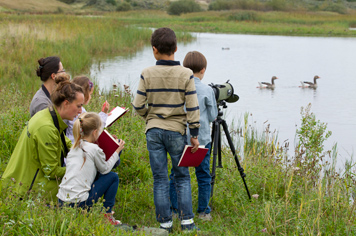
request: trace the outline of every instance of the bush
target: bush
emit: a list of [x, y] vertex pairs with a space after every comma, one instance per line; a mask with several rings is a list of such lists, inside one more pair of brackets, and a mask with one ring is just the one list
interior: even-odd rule
[[231, 10], [236, 9], [251, 10], [255, 10], [262, 11], [271, 10], [270, 6], [263, 2], [246, 0], [216, 0], [209, 5], [209, 10]]
[[229, 15], [228, 16], [228, 20], [233, 21], [256, 21], [258, 19], [257, 14], [256, 12], [252, 11], [242, 11], [240, 12], [233, 13]]
[[131, 4], [127, 2], [123, 2], [119, 4], [118, 3], [116, 10], [119, 11], [128, 11], [132, 9]]
[[169, 6], [167, 10], [167, 13], [171, 15], [179, 15], [183, 13], [195, 12], [199, 12], [203, 10], [202, 9], [199, 4], [192, 0], [179, 0], [181, 1], [172, 2]]
[[326, 11], [335, 12], [341, 14], [346, 14], [347, 12], [347, 8], [341, 3], [330, 3], [329, 5], [322, 9], [322, 10]]
[[281, 11], [286, 10], [287, 5], [285, 0], [273, 0], [268, 3], [268, 5], [273, 9], [271, 10], [277, 11]]
[[106, 0], [106, 3], [116, 6], [117, 4], [115, 0]]
[[59, 1], [63, 2], [67, 4], [71, 4], [75, 2], [75, 0], [61, 0]]

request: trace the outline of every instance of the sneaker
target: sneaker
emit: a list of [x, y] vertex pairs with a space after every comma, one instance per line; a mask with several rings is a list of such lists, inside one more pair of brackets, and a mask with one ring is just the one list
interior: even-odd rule
[[183, 231], [199, 231], [201, 230], [197, 227], [196, 227], [195, 223], [191, 223], [193, 224], [181, 225], [182, 232]]
[[160, 225], [160, 229], [164, 229], [165, 230], [169, 232], [167, 233], [172, 233], [173, 227], [174, 226], [168, 227], [170, 228], [165, 228], [161, 226]]
[[200, 213], [199, 214], [198, 218], [201, 220], [206, 221], [211, 221], [212, 219], [212, 217], [210, 213], [202, 213], [204, 212]]
[[109, 220], [109, 222], [113, 225], [120, 225], [123, 223], [120, 221], [115, 219], [113, 215], [115, 213], [113, 212], [109, 213], [106, 213], [104, 216], [105, 218]]

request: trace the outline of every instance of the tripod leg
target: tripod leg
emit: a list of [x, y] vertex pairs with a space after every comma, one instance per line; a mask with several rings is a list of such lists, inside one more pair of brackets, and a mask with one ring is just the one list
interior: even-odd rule
[[217, 168], [223, 168], [222, 164], [221, 151], [221, 146], [222, 148], [221, 143], [222, 142], [221, 139], [222, 141], [221, 137], [220, 126], [220, 122], [219, 125], [219, 131], [218, 136], [219, 134], [218, 145], [218, 163]]
[[216, 164], [217, 154], [219, 149], [218, 144], [219, 146], [219, 142], [220, 134], [219, 136], [220, 130], [220, 126], [218, 122], [216, 121], [214, 121], [212, 127], [213, 127], [212, 134], [213, 139], [212, 139], [213, 157], [213, 163], [211, 173], [211, 178], [212, 176], [211, 183], [211, 196], [209, 197], [213, 197], [213, 191], [215, 182], [216, 172]]
[[225, 120], [221, 120], [221, 123], [223, 127], [225, 134], [226, 137], [228, 141], [230, 148], [235, 160], [237, 166], [244, 183], [249, 199], [251, 199], [251, 197], [245, 180], [246, 174], [245, 175], [244, 170], [241, 166], [238, 159], [230, 134]]

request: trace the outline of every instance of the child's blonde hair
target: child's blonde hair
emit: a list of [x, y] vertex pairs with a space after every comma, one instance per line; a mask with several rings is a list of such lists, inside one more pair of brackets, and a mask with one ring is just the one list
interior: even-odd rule
[[84, 158], [82, 168], [86, 160], [86, 153], [81, 144], [81, 140], [82, 138], [83, 140], [84, 136], [88, 136], [91, 135], [93, 131], [97, 129], [100, 134], [102, 131], [102, 122], [99, 115], [97, 113], [93, 112], [88, 112], [81, 114], [78, 118], [74, 123], [73, 128], [73, 133], [75, 142], [72, 148], [74, 149], [78, 147], [80, 147], [83, 151], [83, 160]]
[[73, 132], [75, 143], [74, 141], [73, 149], [78, 147], [80, 144], [80, 140], [85, 136], [90, 135], [96, 128], [100, 134], [102, 130], [102, 122], [99, 115], [97, 113], [93, 112], [87, 112], [80, 115], [77, 120], [75, 120], [73, 127]]
[[87, 102], [89, 98], [90, 92], [93, 88], [94, 86], [93, 82], [91, 82], [89, 78], [83, 75], [79, 75], [81, 76], [77, 76], [73, 79], [73, 83], [77, 84], [81, 86], [83, 90], [85, 99], [85, 103]]

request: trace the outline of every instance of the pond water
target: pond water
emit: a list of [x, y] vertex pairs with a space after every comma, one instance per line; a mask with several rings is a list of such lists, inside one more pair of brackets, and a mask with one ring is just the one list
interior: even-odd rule
[[[220, 84], [229, 80], [240, 97], [238, 102], [228, 104], [228, 108], [224, 110], [224, 117], [229, 125], [234, 120], [242, 119], [246, 112], [252, 114], [251, 119], [257, 129], [262, 132], [268, 123], [271, 131], [277, 130], [280, 143], [286, 140], [290, 143], [290, 149], [294, 149], [296, 127], [300, 127], [300, 109], [311, 103], [313, 112], [318, 120], [327, 123], [328, 130], [332, 131], [332, 135], [325, 143], [325, 149], [330, 151], [334, 143], [338, 143], [338, 166], [342, 167], [345, 161], [350, 159], [356, 146], [356, 67], [356, 38], [312, 37], [268, 36], [200, 33], [196, 33], [196, 41], [186, 44], [179, 43], [175, 59], [182, 62], [186, 53], [194, 50], [199, 51], [206, 56], [208, 63], [207, 69], [203, 82], [207, 84]], [[129, 57], [116, 57], [94, 63], [91, 69], [91, 75], [103, 90], [111, 89], [113, 83], [130, 85], [132, 91], [136, 91], [142, 68], [156, 64], [152, 54], [152, 50], [149, 46]], [[259, 82], [263, 81], [270, 82], [272, 76], [277, 76], [275, 90], [257, 88]], [[320, 76], [317, 89], [301, 88], [301, 81], [312, 81], [315, 75]]]

